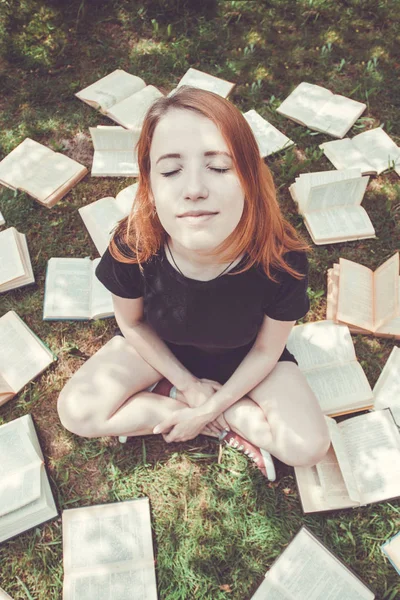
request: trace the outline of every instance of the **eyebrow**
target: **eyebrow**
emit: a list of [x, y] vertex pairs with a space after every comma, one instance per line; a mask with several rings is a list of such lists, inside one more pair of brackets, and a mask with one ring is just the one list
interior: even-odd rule
[[[226, 156], [232, 160], [232, 156], [227, 152], [223, 151], [208, 151], [204, 153], [204, 156], [208, 157], [209, 156], [218, 156], [222, 155]], [[156, 164], [158, 164], [161, 160], [171, 158], [182, 158], [182, 155], [178, 153], [171, 153], [163, 155], [156, 160]]]

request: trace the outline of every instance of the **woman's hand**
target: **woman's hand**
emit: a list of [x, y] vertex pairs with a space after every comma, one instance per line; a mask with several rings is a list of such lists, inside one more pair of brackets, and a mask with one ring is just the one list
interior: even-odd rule
[[179, 442], [189, 440], [195, 437], [210, 423], [214, 420], [215, 416], [206, 412], [200, 407], [196, 408], [184, 408], [175, 412], [169, 417], [156, 426], [153, 430], [153, 434], [163, 434], [164, 439], [168, 442]]
[[177, 400], [182, 402], [193, 408], [203, 405], [216, 391], [222, 387], [220, 383], [212, 380], [204, 379], [198, 379], [187, 388], [177, 391]]

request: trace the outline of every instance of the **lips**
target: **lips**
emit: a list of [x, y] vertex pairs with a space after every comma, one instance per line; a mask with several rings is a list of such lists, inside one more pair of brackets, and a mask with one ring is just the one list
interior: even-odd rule
[[180, 215], [178, 215], [179, 218], [188, 217], [200, 217], [211, 216], [217, 214], [216, 212], [206, 211], [196, 210], [198, 211], [188, 211]]

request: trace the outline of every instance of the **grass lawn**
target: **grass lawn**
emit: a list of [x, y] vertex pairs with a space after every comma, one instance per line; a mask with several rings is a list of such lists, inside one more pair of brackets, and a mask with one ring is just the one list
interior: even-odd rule
[[[399, 145], [400, 51], [397, 0], [260, 0], [256, 1], [164, 0], [127, 1], [71, 0], [64, 5], [60, 0], [8, 0], [0, 2], [0, 150], [1, 158], [28, 136], [91, 166], [92, 148], [87, 127], [112, 122], [74, 97], [74, 93], [119, 67], [168, 92], [191, 66], [237, 83], [230, 99], [243, 111], [253, 108], [297, 143], [295, 148], [268, 160], [278, 186], [281, 205], [290, 222], [309, 239], [287, 191], [297, 174], [333, 168], [317, 147], [332, 138], [311, 132], [276, 113], [277, 106], [300, 81], [309, 81], [368, 104], [367, 109], [350, 132], [350, 136], [381, 124]], [[103, 196], [113, 196], [133, 180], [92, 178], [88, 176], [50, 211], [23, 194], [1, 188], [0, 207], [8, 224], [27, 234], [36, 284], [4, 294], [0, 299], [0, 315], [13, 308], [58, 356], [57, 362], [0, 410], [0, 424], [30, 412], [35, 420], [58, 509], [116, 501], [146, 495], [151, 503], [159, 595], [161, 600], [249, 600], [269, 567], [303, 523], [321, 538], [375, 591], [378, 600], [400, 598], [400, 578], [382, 556], [379, 546], [400, 528], [400, 503], [396, 501], [330, 514], [306, 517], [302, 513], [292, 469], [278, 464], [278, 482], [269, 485], [237, 452], [225, 449], [220, 456], [216, 444], [204, 436], [187, 443], [168, 446], [159, 436], [131, 439], [124, 447], [115, 439], [83, 440], [64, 430], [56, 414], [57, 394], [74, 371], [113, 335], [114, 319], [94, 322], [42, 322], [42, 309], [46, 263], [51, 256], [96, 257], [97, 252], [76, 209]], [[311, 253], [310, 294], [312, 305], [307, 321], [324, 319], [326, 304], [326, 270], [341, 256], [375, 268], [400, 248], [400, 181], [394, 172], [371, 179], [363, 204], [376, 228], [377, 239], [317, 247]], [[54, 600], [61, 598], [63, 572], [61, 522], [59, 518], [0, 545], [0, 585], [15, 599]], [[393, 341], [355, 335], [356, 352], [373, 386], [393, 346]]]

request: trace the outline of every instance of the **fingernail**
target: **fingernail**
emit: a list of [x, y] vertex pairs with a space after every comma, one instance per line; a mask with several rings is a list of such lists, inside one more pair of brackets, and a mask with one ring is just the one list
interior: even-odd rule
[[153, 429], [153, 433], [155, 434], [159, 434], [160, 432], [160, 430], [158, 426], [157, 426]]

